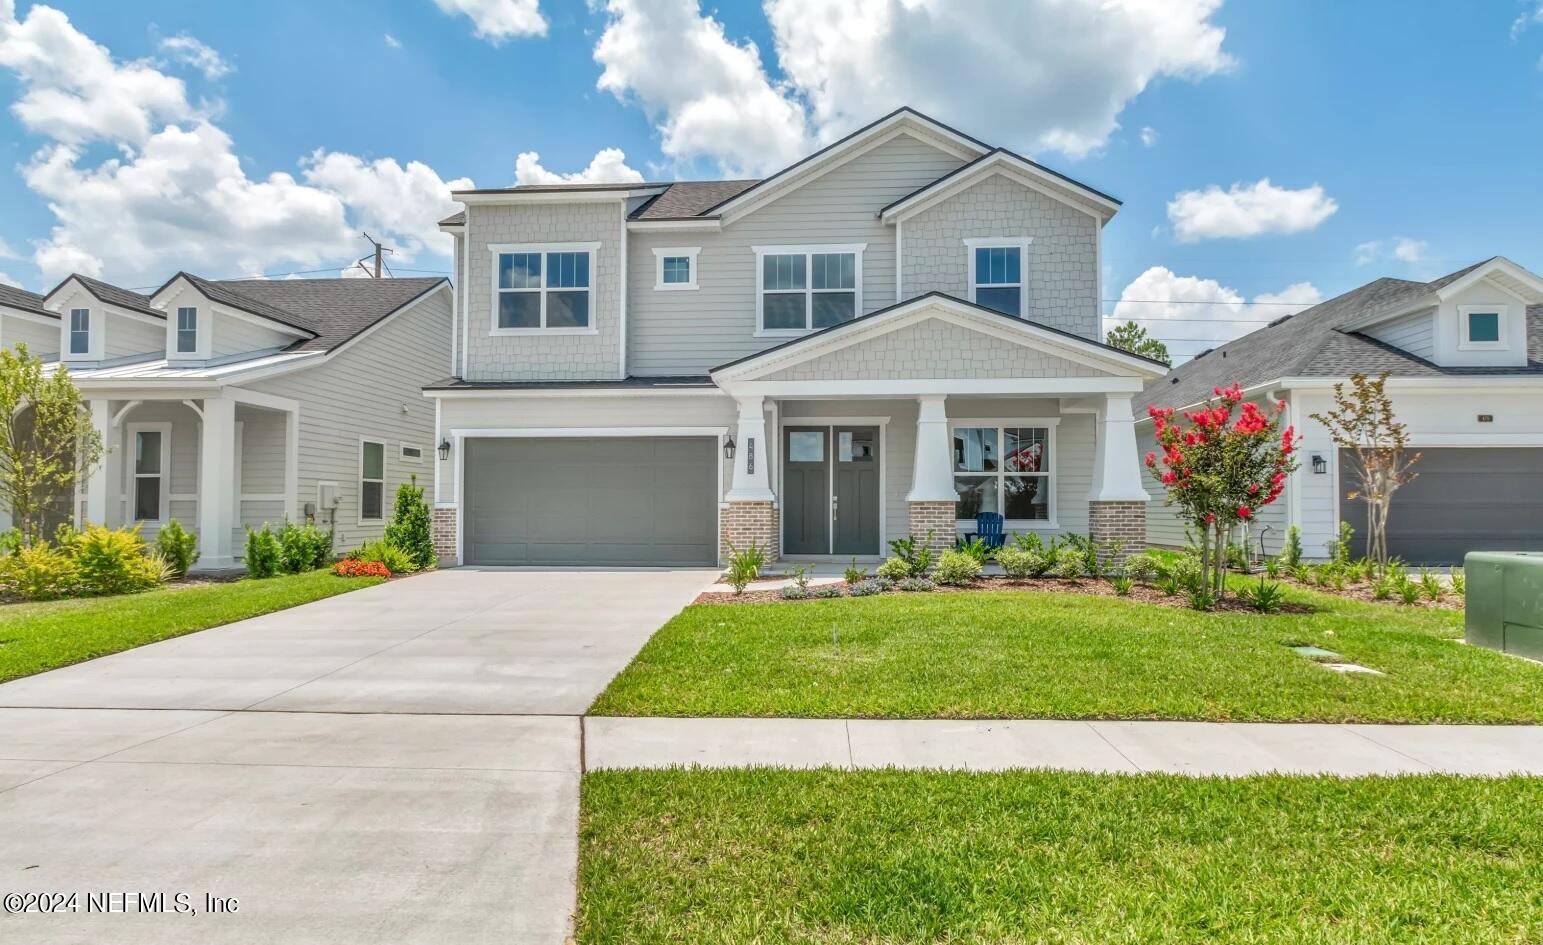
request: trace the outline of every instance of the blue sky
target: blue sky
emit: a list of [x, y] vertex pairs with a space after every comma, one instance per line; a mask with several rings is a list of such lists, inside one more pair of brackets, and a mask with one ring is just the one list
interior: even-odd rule
[[[0, 1], [0, 274], [35, 290], [78, 268], [127, 285], [147, 285], [184, 266], [214, 277], [340, 269], [365, 250], [358, 228], [385, 233], [403, 270], [448, 270], [433, 222], [453, 181], [496, 187], [516, 181], [517, 154], [536, 152], [524, 175], [637, 172], [649, 178], [759, 174], [905, 100], [978, 137], [1018, 149], [1125, 202], [1105, 236], [1105, 311], [1141, 315], [1181, 353], [1237, 332], [1231, 322], [1267, 319], [1299, 305], [1385, 275], [1426, 279], [1496, 253], [1543, 272], [1538, 220], [1543, 209], [1543, 6], [1519, 0], [1295, 0], [1289, 3], [1177, 0], [1087, 19], [1096, 3], [912, 0], [904, 18], [878, 0], [779, 0], [700, 7], [692, 0], [430, 0], [227, 3], [139, 0], [134, 3]], [[836, 14], [855, 11], [880, 33]]]

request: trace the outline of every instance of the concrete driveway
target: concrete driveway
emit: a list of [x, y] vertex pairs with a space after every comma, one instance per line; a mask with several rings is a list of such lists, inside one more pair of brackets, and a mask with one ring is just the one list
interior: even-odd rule
[[[489, 571], [458, 569], [416, 577], [0, 685], [0, 892], [75, 894], [77, 913], [0, 915], [0, 940], [56, 943], [563, 942], [573, 902], [580, 751], [579, 714], [656, 629], [713, 578], [707, 571], [629, 572]], [[129, 894], [103, 900], [114, 912], [87, 914], [87, 894]], [[234, 898], [238, 911], [210, 912], [207, 897]], [[196, 915], [175, 914], [180, 893]]]

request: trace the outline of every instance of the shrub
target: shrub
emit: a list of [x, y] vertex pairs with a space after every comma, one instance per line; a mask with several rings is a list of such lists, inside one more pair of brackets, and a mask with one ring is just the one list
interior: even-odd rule
[[1451, 589], [1456, 596], [1460, 597], [1465, 597], [1466, 589], [1465, 578], [1465, 574], [1462, 568], [1454, 567], [1449, 570], [1451, 585]]
[[157, 551], [173, 574], [178, 577], [184, 577], [191, 567], [198, 559], [197, 538], [185, 530], [177, 519], [172, 518], [160, 530], [156, 539]]
[[1134, 583], [1133, 579], [1127, 574], [1117, 574], [1111, 578], [1111, 585], [1114, 591], [1117, 596], [1127, 596], [1131, 593]]
[[730, 551], [728, 573], [729, 582], [734, 589], [736, 595], [742, 594], [746, 586], [758, 577], [761, 569], [766, 564], [766, 552], [759, 544], [752, 544], [742, 551], [736, 548], [730, 542], [729, 547]]
[[1076, 533], [1069, 533], [1064, 536], [1064, 545], [1058, 549], [1051, 548], [1056, 554], [1057, 565], [1063, 556], [1068, 558], [1074, 555], [1080, 561], [1079, 574], [1087, 574], [1096, 577], [1101, 576], [1102, 568], [1099, 544], [1093, 541], [1090, 537]]
[[1245, 604], [1262, 613], [1271, 613], [1279, 610], [1284, 602], [1285, 594], [1282, 585], [1277, 582], [1266, 581], [1262, 578], [1257, 584], [1251, 583], [1239, 590], [1238, 596]]
[[1432, 601], [1439, 601], [1444, 595], [1446, 589], [1438, 576], [1432, 571], [1426, 568], [1421, 568], [1419, 572], [1419, 582], [1420, 590], [1426, 598]]
[[1215, 605], [1215, 597], [1208, 588], [1198, 585], [1188, 588], [1185, 592], [1186, 601], [1191, 608], [1198, 611], [1208, 611]]
[[84, 593], [104, 595], [141, 592], [155, 586], [165, 579], [168, 570], [162, 561], [149, 550], [139, 533], [138, 525], [117, 530], [93, 525], [86, 529], [75, 544], [73, 558]]
[[1289, 569], [1294, 568], [1301, 563], [1303, 552], [1299, 527], [1294, 524], [1288, 527], [1286, 542], [1281, 557], [1285, 566]]
[[1083, 576], [1087, 565], [1087, 560], [1083, 552], [1075, 547], [1069, 545], [1060, 549], [1055, 552], [1054, 559], [1049, 568], [1049, 573], [1058, 578], [1074, 581]]
[[15, 553], [23, 546], [23, 542], [20, 530], [16, 528], [12, 528], [0, 533], [0, 555], [9, 555]]
[[79, 575], [73, 558], [59, 549], [49, 546], [46, 542], [41, 541], [19, 547], [15, 552], [0, 558], [0, 591], [34, 601], [59, 599], [77, 593], [79, 589]]
[[1412, 605], [1420, 599], [1421, 589], [1418, 584], [1405, 577], [1395, 585], [1402, 602], [1407, 605]]
[[332, 568], [332, 573], [341, 577], [371, 576], [389, 578], [392, 574], [385, 565], [378, 561], [365, 561], [356, 559], [346, 558], [335, 563]]
[[982, 563], [969, 553], [951, 550], [943, 553], [939, 558], [938, 563], [933, 573], [933, 578], [937, 583], [957, 586], [968, 585], [979, 577], [982, 567]]
[[911, 576], [910, 566], [904, 559], [898, 556], [892, 556], [880, 564], [876, 570], [877, 575], [881, 578], [897, 581], [903, 580]]
[[849, 583], [847, 590], [848, 596], [857, 597], [869, 596], [882, 593], [890, 589], [893, 585], [889, 580], [882, 578], [875, 578]]
[[1034, 573], [1036, 566], [1042, 565], [1044, 558], [1043, 554], [1026, 550], [1021, 547], [1005, 546], [997, 551], [997, 561], [1009, 578], [1025, 578]]
[[1395, 589], [1395, 583], [1391, 578], [1384, 577], [1375, 580], [1372, 584], [1371, 588], [1374, 599], [1381, 600], [1385, 600], [1390, 599]]
[[264, 524], [261, 529], [248, 528], [245, 545], [243, 561], [249, 575], [255, 578], [268, 578], [278, 573], [281, 557], [281, 550], [279, 542], [268, 525]]
[[1123, 573], [1137, 581], [1146, 582], [1165, 571], [1163, 563], [1157, 556], [1149, 552], [1141, 552], [1127, 557], [1122, 566]]
[[824, 584], [807, 589], [808, 596], [812, 598], [821, 599], [838, 598], [844, 596], [843, 591], [841, 586], [836, 584]]
[[811, 597], [811, 592], [807, 588], [794, 585], [782, 587], [779, 591], [780, 598], [784, 600], [804, 600]]
[[955, 550], [968, 555], [984, 566], [991, 557], [992, 550], [983, 539], [977, 537], [970, 540], [959, 539], [956, 543]]
[[1024, 551], [1034, 553], [1043, 552], [1045, 548], [1043, 540], [1039, 534], [1032, 532], [1016, 534], [1014, 540], [1017, 547]]
[[1340, 521], [1336, 537], [1327, 542], [1326, 546], [1330, 560], [1334, 564], [1343, 566], [1349, 564], [1352, 560], [1351, 551], [1354, 529], [1347, 521]]
[[286, 521], [275, 535], [279, 548], [278, 569], [284, 573], [296, 574], [324, 567], [331, 555], [332, 543], [332, 533], [309, 523], [301, 525]]
[[386, 527], [384, 534], [385, 540], [406, 554], [413, 564], [416, 571], [434, 567], [438, 560], [433, 545], [430, 508], [424, 498], [424, 488], [416, 486], [415, 474], [408, 483], [401, 484], [396, 492], [392, 520]]
[[934, 558], [934, 553], [931, 546], [934, 536], [934, 531], [929, 529], [924, 543], [919, 543], [914, 536], [908, 536], [902, 539], [896, 539], [889, 542], [892, 553], [906, 563], [909, 576], [918, 577], [925, 575], [932, 565]]
[[411, 573], [415, 569], [414, 562], [405, 553], [395, 546], [383, 540], [368, 543], [350, 553], [349, 557], [366, 562], [380, 562], [393, 574]]
[[936, 586], [933, 581], [926, 578], [908, 578], [900, 579], [894, 586], [903, 592], [929, 592], [934, 590]]
[[858, 566], [855, 556], [849, 565], [844, 571], [844, 580], [849, 585], [854, 585], [864, 581], [867, 577], [866, 570]]

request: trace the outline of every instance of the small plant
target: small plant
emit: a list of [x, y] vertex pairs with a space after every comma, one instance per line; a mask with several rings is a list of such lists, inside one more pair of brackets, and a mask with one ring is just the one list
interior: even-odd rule
[[893, 555], [906, 563], [909, 576], [918, 577], [925, 575], [933, 564], [934, 554], [932, 547], [935, 532], [929, 529], [924, 542], [918, 542], [914, 536], [908, 536], [902, 539], [891, 540], [889, 544]]
[[1043, 553], [1025, 550], [1021, 547], [1005, 546], [997, 551], [997, 562], [1009, 578], [1019, 579], [1029, 577], [1046, 566]]
[[1134, 584], [1133, 578], [1127, 574], [1121, 573], [1113, 576], [1110, 581], [1112, 588], [1117, 596], [1127, 596], [1131, 594]]
[[792, 585], [783, 587], [779, 590], [779, 597], [784, 600], [804, 600], [809, 598], [811, 594], [807, 588]]
[[898, 590], [906, 592], [926, 592], [933, 591], [936, 586], [933, 581], [926, 578], [915, 578], [907, 577], [896, 582], [895, 586]]
[[44, 540], [22, 546], [0, 558], [0, 591], [32, 601], [53, 600], [77, 593], [80, 585], [80, 577], [73, 558], [57, 547], [52, 547]]
[[1056, 552], [1054, 560], [1049, 569], [1049, 573], [1058, 578], [1070, 581], [1076, 581], [1083, 576], [1087, 567], [1087, 559], [1083, 552], [1074, 546], [1068, 545], [1060, 549]]
[[1017, 547], [1024, 551], [1034, 553], [1041, 553], [1045, 551], [1044, 541], [1039, 534], [1032, 532], [1018, 534], [1014, 536], [1014, 541]]
[[1229, 542], [1225, 550], [1225, 559], [1227, 568], [1237, 572], [1246, 573], [1252, 570], [1247, 549], [1241, 544]]
[[852, 597], [860, 597], [876, 595], [889, 590], [892, 585], [887, 579], [879, 578], [873, 578], [850, 583], [847, 588], [848, 595]]
[[199, 556], [196, 536], [186, 531], [177, 519], [172, 518], [162, 527], [157, 535], [156, 544], [159, 555], [164, 560], [174, 576], [184, 578]]
[[268, 578], [277, 574], [280, 566], [281, 552], [280, 544], [268, 525], [264, 524], [261, 529], [248, 529], [246, 538], [243, 561], [249, 575], [255, 578]]
[[801, 564], [789, 568], [788, 573], [793, 581], [795, 586], [806, 591], [809, 586], [809, 577], [810, 567], [806, 564]]
[[1239, 598], [1246, 604], [1261, 613], [1272, 613], [1278, 611], [1284, 602], [1285, 594], [1283, 586], [1277, 582], [1268, 581], [1262, 577], [1257, 584], [1251, 582], [1237, 593]]
[[839, 585], [833, 584], [825, 584], [806, 589], [807, 593], [810, 598], [819, 599], [827, 599], [838, 598], [844, 596], [842, 589]]
[[1466, 593], [1466, 589], [1465, 574], [1462, 568], [1454, 567], [1449, 570], [1451, 589], [1454, 594], [1459, 597], [1465, 597]]
[[910, 567], [903, 559], [897, 556], [892, 556], [881, 563], [876, 570], [877, 575], [882, 578], [898, 581], [910, 577]]
[[168, 572], [162, 560], [150, 551], [141, 537], [137, 525], [117, 530], [94, 525], [83, 531], [75, 545], [73, 555], [81, 586], [85, 593], [107, 595], [141, 592], [155, 586], [164, 580]]
[[[278, 568], [282, 573], [297, 574], [324, 567], [331, 555], [332, 543], [332, 533], [309, 523], [297, 524], [286, 521], [274, 535], [279, 547], [279, 559]], [[404, 550], [403, 556], [410, 566], [407, 570], [416, 570], [414, 559]]]
[[15, 527], [0, 533], [0, 556], [15, 554], [24, 544], [20, 530]]
[[1279, 580], [1284, 567], [1279, 558], [1268, 558], [1265, 562], [1265, 572], [1268, 577], [1273, 580]]
[[1198, 611], [1210, 611], [1215, 604], [1215, 597], [1209, 589], [1198, 584], [1185, 590], [1186, 601], [1191, 608]]
[[984, 566], [991, 557], [992, 550], [983, 539], [977, 537], [967, 541], [963, 539], [958, 539], [954, 550], [968, 555]]
[[1286, 541], [1281, 557], [1285, 566], [1289, 569], [1296, 567], [1302, 563], [1303, 549], [1301, 541], [1300, 528], [1294, 524], [1288, 527]]
[[1396, 588], [1395, 582], [1391, 578], [1385, 577], [1373, 579], [1370, 586], [1373, 598], [1376, 600], [1389, 600], [1392, 596]]
[[1169, 572], [1158, 577], [1154, 586], [1165, 596], [1174, 597], [1183, 590], [1183, 584], [1179, 577]]
[[1396, 589], [1403, 604], [1410, 605], [1417, 603], [1421, 595], [1420, 585], [1406, 577], [1397, 583]]
[[[1102, 576], [1103, 563], [1100, 557], [1100, 546], [1089, 537], [1076, 533], [1069, 533], [1064, 536], [1064, 544], [1056, 551], [1058, 568], [1062, 557], [1070, 557], [1074, 555], [1079, 559], [1080, 565], [1079, 573], [1097, 577]], [[1053, 567], [1051, 571], [1059, 576], [1065, 576], [1056, 572]]]
[[1430, 601], [1438, 601], [1444, 596], [1446, 589], [1439, 576], [1427, 568], [1421, 568], [1419, 572], [1419, 586], [1423, 595]]
[[1288, 568], [1291, 577], [1301, 583], [1307, 584], [1311, 583], [1312, 571], [1312, 566], [1300, 562]]
[[[400, 484], [396, 492], [391, 522], [385, 527], [384, 538], [404, 553], [412, 562], [414, 571], [433, 567], [437, 561], [432, 538], [431, 511], [424, 497], [424, 489], [416, 486], [415, 474], [408, 483]], [[326, 562], [324, 558], [314, 566], [319, 567]], [[330, 535], [327, 549], [330, 554]]]
[[367, 561], [350, 558], [345, 558], [335, 563], [332, 568], [332, 574], [342, 577], [358, 577], [369, 576], [389, 578], [391, 573], [384, 563], [377, 561]]
[[850, 564], [844, 571], [844, 580], [849, 585], [854, 585], [863, 582], [867, 577], [866, 570], [859, 566], [855, 557], [853, 557]]
[[1141, 552], [1127, 557], [1123, 563], [1122, 568], [1124, 574], [1139, 582], [1146, 583], [1166, 570], [1158, 557], [1149, 552]]
[[1340, 521], [1337, 536], [1326, 544], [1331, 562], [1338, 565], [1348, 565], [1352, 560], [1351, 551], [1354, 529], [1347, 521]]
[[978, 578], [982, 568], [981, 562], [971, 555], [962, 551], [953, 550], [942, 553], [933, 574], [933, 578], [937, 583], [956, 586], [970, 585]]
[[766, 552], [759, 544], [752, 544], [742, 551], [729, 543], [728, 580], [737, 595], [742, 594], [747, 586], [759, 576], [761, 568], [766, 564]]
[[416, 569], [415, 563], [406, 553], [387, 541], [381, 540], [363, 545], [347, 556], [356, 560], [377, 562], [382, 564], [393, 574], [410, 573]]

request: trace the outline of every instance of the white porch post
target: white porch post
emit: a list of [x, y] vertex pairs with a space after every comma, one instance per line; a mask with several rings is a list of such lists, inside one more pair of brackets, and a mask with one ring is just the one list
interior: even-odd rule
[[[285, 411], [285, 516], [289, 521], [296, 522], [300, 520], [299, 505], [299, 409]], [[236, 496], [237, 510], [239, 510], [240, 497]]]
[[742, 396], [736, 398], [738, 409], [737, 425], [735, 434], [736, 446], [731, 487], [725, 498], [731, 502], [770, 502], [776, 499], [769, 485], [769, 455], [764, 408], [764, 396]]
[[945, 405], [946, 395], [925, 395], [917, 398], [919, 405], [916, 439], [913, 463], [913, 485], [907, 497], [907, 502], [945, 502], [951, 505], [957, 501], [957, 494], [953, 484], [950, 440]]
[[235, 400], [227, 398], [204, 398], [202, 405], [202, 419], [199, 472], [198, 533], [200, 558], [197, 565], [201, 569], [215, 569], [233, 566], [232, 533], [236, 523], [237, 498], [234, 493]]
[[[111, 475], [112, 468], [118, 465], [118, 451], [114, 449], [115, 441], [110, 401], [103, 399], [92, 399], [89, 403], [92, 426], [100, 438], [104, 451], [98, 466], [90, 472], [85, 484], [85, 500], [84, 522], [76, 521], [77, 526], [87, 523], [108, 524], [109, 499], [116, 496], [116, 488], [111, 484], [122, 480]], [[79, 514], [72, 514], [72, 518], [78, 518]]]
[[1150, 497], [1143, 487], [1131, 395], [1110, 393], [1106, 395], [1104, 405], [1099, 414], [1099, 428], [1095, 446], [1095, 466], [1090, 500], [1109, 502], [1147, 502]]

